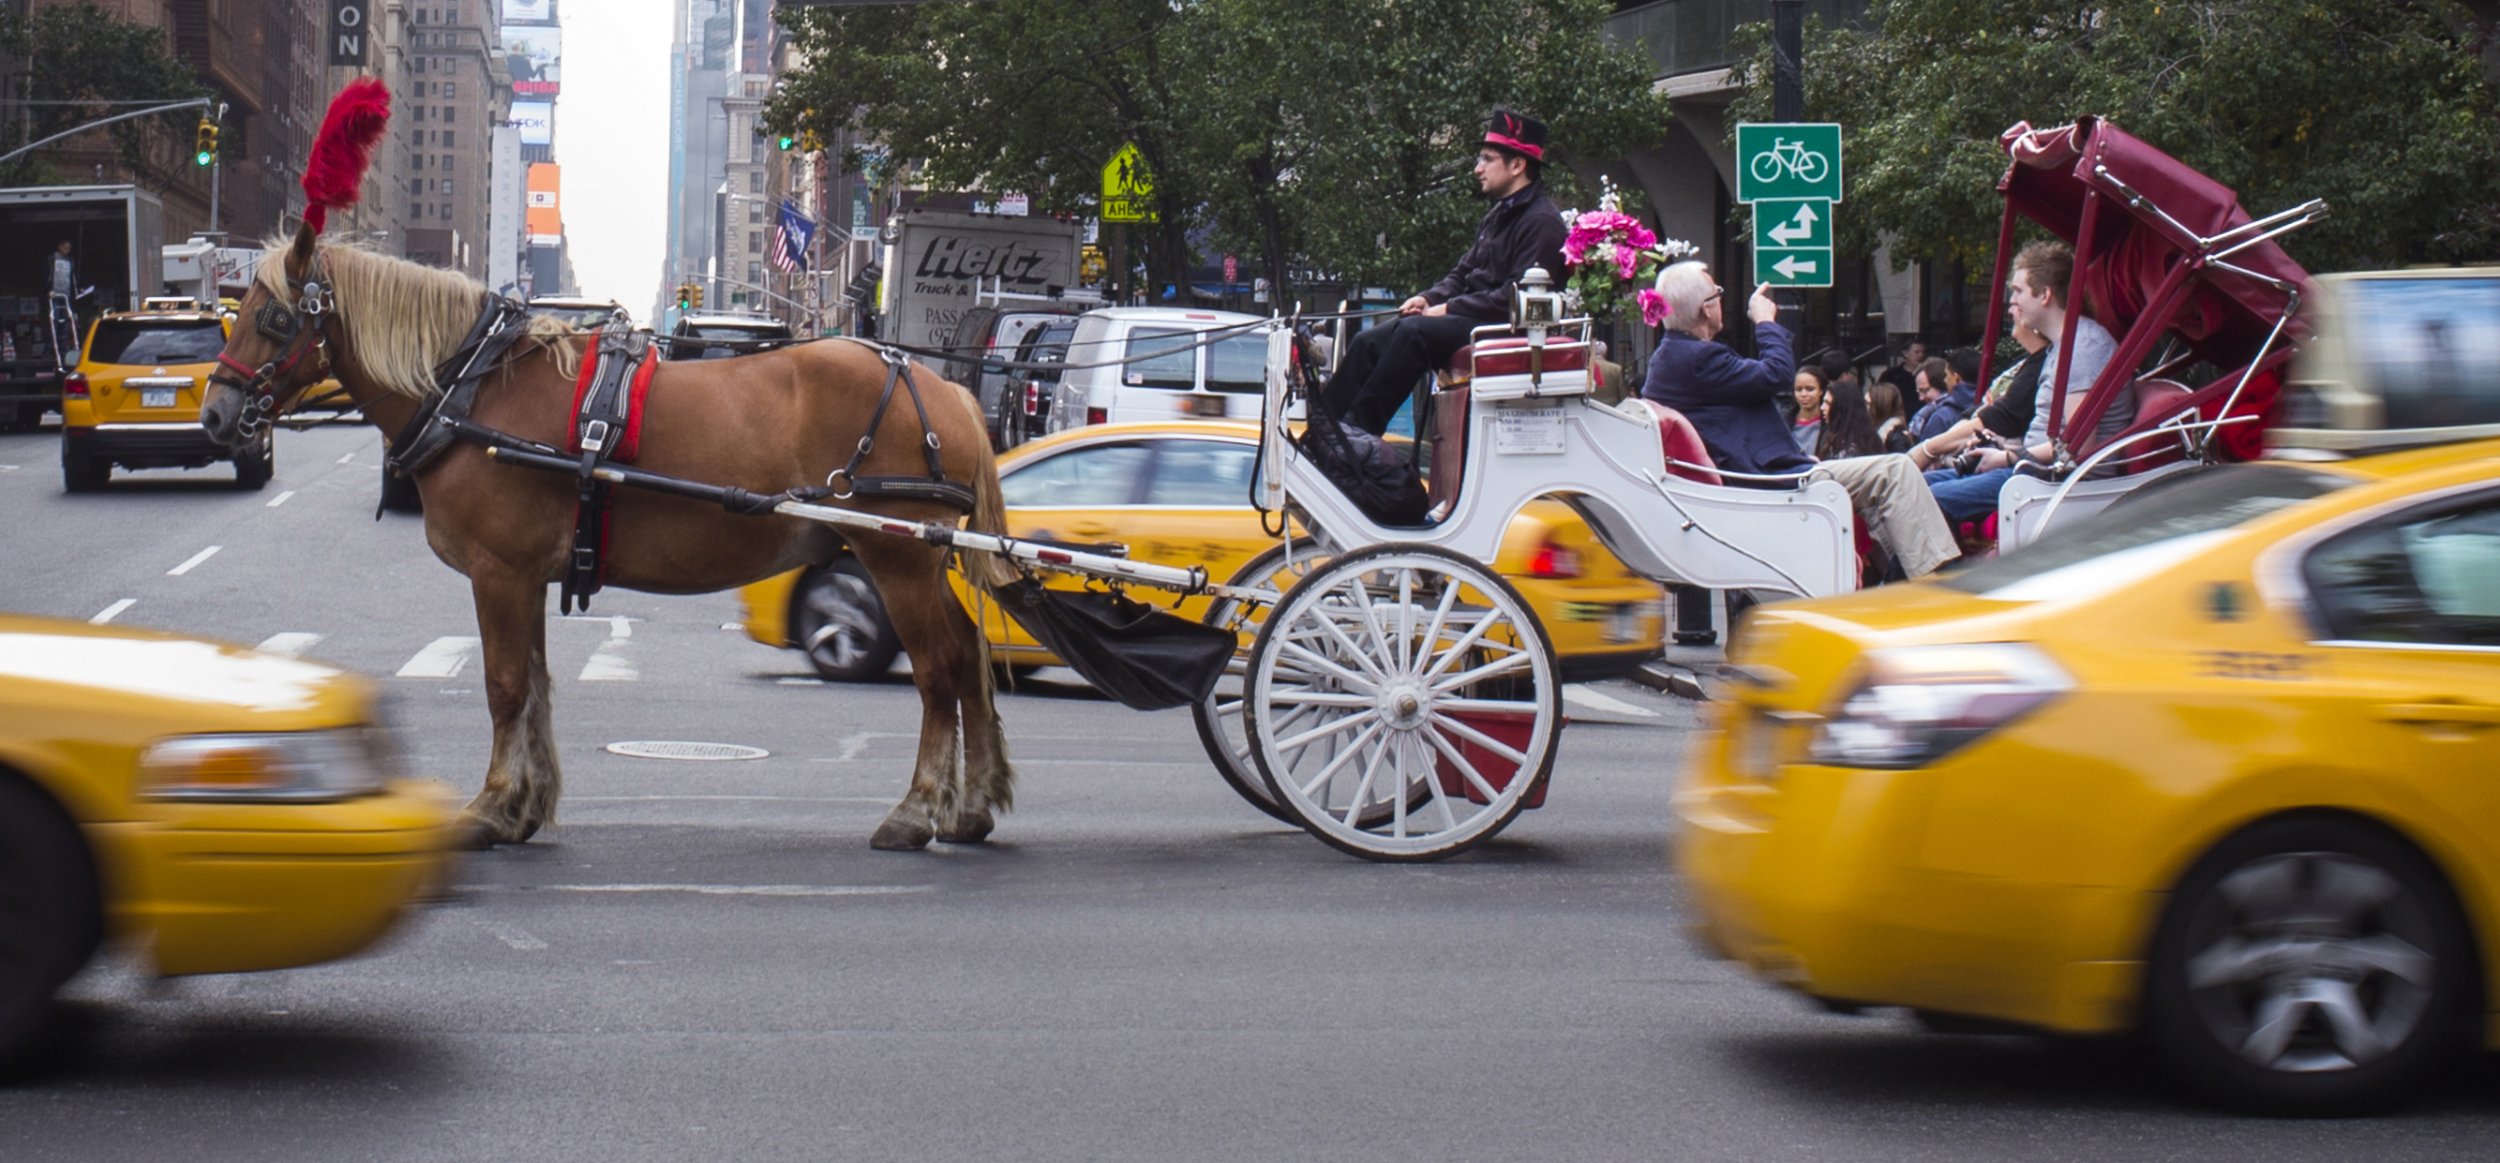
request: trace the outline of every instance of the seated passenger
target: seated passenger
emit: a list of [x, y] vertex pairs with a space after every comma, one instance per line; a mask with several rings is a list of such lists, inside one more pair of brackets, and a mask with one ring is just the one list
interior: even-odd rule
[[1881, 455], [1820, 462], [1798, 449], [1776, 399], [1792, 389], [1795, 366], [1792, 337], [1776, 322], [1777, 306], [1760, 286], [1748, 304], [1761, 359], [1748, 359], [1712, 340], [1723, 328], [1722, 292], [1703, 263], [1682, 261], [1661, 272], [1658, 288], [1672, 311], [1660, 345], [1652, 357], [1643, 396], [1680, 411], [1695, 426], [1720, 470], [1754, 474], [1803, 474], [1804, 481], [1831, 479], [1844, 487], [1878, 543], [1892, 554], [1909, 577], [1923, 577], [1959, 555], [1952, 533], [1923, 494], [1923, 482], [1906, 456]]
[[[2008, 286], [2010, 308], [2019, 321], [2048, 339], [2029, 418], [2018, 443], [1983, 450], [1973, 475], [1939, 479], [1935, 473], [1929, 476], [1937, 503], [1947, 518], [1957, 522], [1979, 520], [1996, 510], [1998, 494], [2014, 472], [2017, 458], [2044, 465], [2054, 462], [2055, 450], [2047, 431], [2059, 357], [2055, 339], [2062, 334], [2069, 308], [2065, 300], [2073, 269], [2073, 252], [2065, 243], [2044, 241], [2030, 244], [2017, 254]], [[2111, 333], [2087, 315], [2078, 316], [2065, 403], [2065, 418], [2070, 421], [2117, 348]], [[1966, 421], [1913, 448], [1912, 456], [1924, 465], [1976, 442], [1975, 421]], [[2135, 420], [2136, 401], [2131, 387], [2110, 404], [2089, 441], [2069, 438], [2070, 446], [2081, 447], [2117, 434]]]

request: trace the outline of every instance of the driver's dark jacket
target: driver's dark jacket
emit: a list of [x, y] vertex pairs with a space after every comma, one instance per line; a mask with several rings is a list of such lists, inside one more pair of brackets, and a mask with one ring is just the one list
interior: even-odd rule
[[1480, 222], [1475, 242], [1456, 267], [1422, 294], [1429, 304], [1446, 304], [1450, 314], [1490, 321], [1509, 319], [1511, 287], [1530, 266], [1543, 267], [1558, 287], [1565, 275], [1561, 250], [1567, 231], [1560, 214], [1539, 180], [1494, 204]]

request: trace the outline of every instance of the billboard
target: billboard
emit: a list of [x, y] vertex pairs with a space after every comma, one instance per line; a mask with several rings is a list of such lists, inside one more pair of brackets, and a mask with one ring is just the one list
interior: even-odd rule
[[554, 163], [534, 163], [528, 167], [526, 186], [527, 200], [525, 227], [531, 244], [554, 245], [560, 241], [563, 230], [560, 209], [560, 166]]
[[505, 24], [555, 24], [554, 0], [502, 0], [501, 11], [501, 21]]
[[503, 48], [514, 94], [526, 96], [551, 96], [559, 92], [559, 66], [561, 55], [561, 33], [559, 27], [508, 25], [501, 29]]
[[519, 143], [525, 145], [552, 145], [553, 104], [549, 102], [516, 100], [511, 104], [509, 118], [519, 131]]

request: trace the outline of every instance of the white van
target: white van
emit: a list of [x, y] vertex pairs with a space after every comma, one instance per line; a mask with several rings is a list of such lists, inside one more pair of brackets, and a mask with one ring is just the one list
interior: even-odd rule
[[[1235, 312], [1155, 307], [1113, 307], [1086, 312], [1079, 319], [1065, 358], [1070, 365], [1132, 361], [1096, 367], [1071, 366], [1062, 375], [1051, 400], [1047, 429], [1054, 432], [1087, 425], [1114, 422], [1203, 418], [1256, 419], [1262, 414], [1267, 337], [1255, 326], [1263, 317]], [[1224, 333], [1202, 347], [1188, 348], [1210, 330]]]

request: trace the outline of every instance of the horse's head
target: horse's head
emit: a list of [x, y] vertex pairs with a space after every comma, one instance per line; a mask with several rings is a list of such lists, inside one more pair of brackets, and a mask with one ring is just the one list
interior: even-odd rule
[[[336, 304], [325, 260], [312, 229], [304, 225], [282, 255], [274, 250], [264, 255], [263, 263], [282, 262], [283, 279], [273, 279], [265, 269], [241, 301], [238, 317], [206, 390], [200, 423], [211, 438], [230, 449], [256, 437], [273, 420], [294, 405], [306, 388], [328, 375], [331, 329], [336, 323]], [[273, 293], [271, 287], [282, 282], [284, 294]]]

